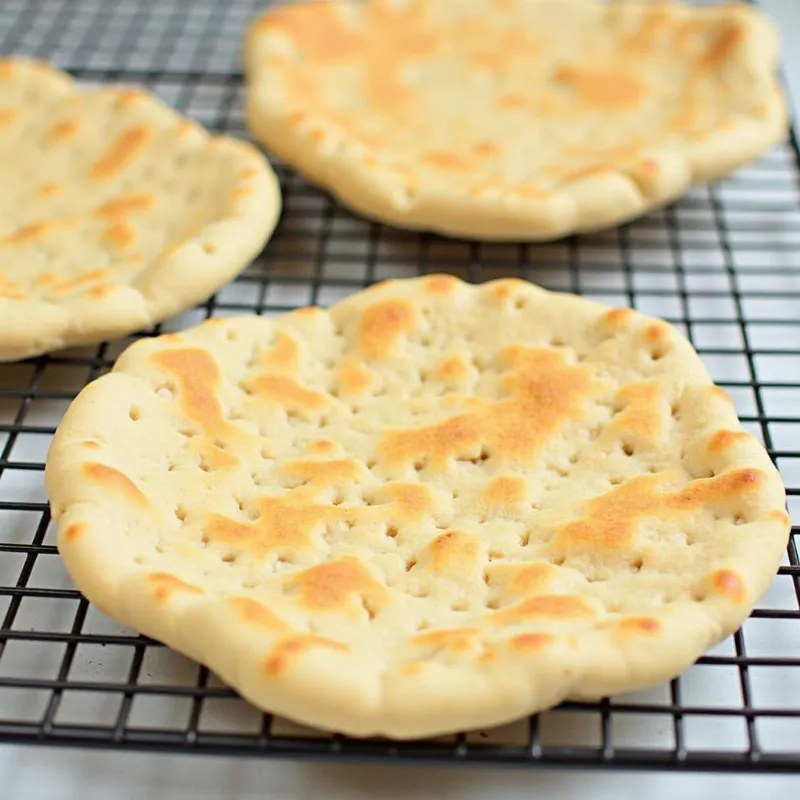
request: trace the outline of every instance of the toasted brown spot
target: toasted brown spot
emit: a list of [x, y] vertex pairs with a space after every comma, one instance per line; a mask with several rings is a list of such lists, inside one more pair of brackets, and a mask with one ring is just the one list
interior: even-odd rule
[[259, 359], [259, 364], [270, 372], [288, 376], [295, 375], [298, 368], [300, 351], [298, 341], [287, 333], [282, 331], [277, 333], [274, 343]]
[[84, 522], [76, 522], [69, 524], [65, 530], [64, 537], [67, 542], [72, 543], [76, 541], [85, 533], [89, 526]]
[[411, 676], [418, 675], [422, 671], [425, 666], [423, 662], [415, 661], [409, 661], [403, 663], [400, 667], [401, 674]]
[[284, 408], [288, 411], [305, 415], [323, 410], [328, 404], [328, 399], [326, 395], [306, 388], [290, 378], [279, 375], [267, 374], [262, 374], [244, 382], [244, 386], [254, 394]]
[[363, 393], [369, 389], [373, 384], [374, 380], [374, 374], [368, 369], [357, 359], [348, 355], [341, 362], [337, 377], [339, 391], [345, 395], [358, 395]]
[[644, 334], [647, 340], [653, 343], [661, 343], [667, 339], [669, 334], [669, 329], [665, 323], [651, 323], [646, 328]]
[[438, 366], [436, 372], [438, 378], [445, 381], [456, 381], [469, 375], [469, 364], [463, 356], [456, 354], [442, 360]]
[[67, 119], [56, 123], [50, 130], [48, 134], [48, 141], [52, 144], [62, 140], [68, 139], [74, 136], [80, 128], [80, 123], [74, 119]]
[[510, 278], [492, 281], [489, 285], [491, 296], [496, 299], [502, 301], [508, 300], [521, 291], [525, 291], [529, 286], [523, 281], [516, 279]]
[[206, 469], [211, 470], [217, 470], [226, 469], [238, 466], [240, 463], [237, 458], [225, 450], [203, 438], [199, 438], [189, 446], [191, 449], [200, 454], [201, 458], [201, 462]]
[[488, 568], [492, 587], [498, 586], [502, 597], [504, 601], [511, 601], [544, 594], [559, 572], [558, 568], [548, 562], [537, 561], [526, 563], [495, 563]]
[[308, 453], [316, 455], [332, 455], [338, 452], [339, 447], [335, 442], [328, 440], [318, 440], [309, 444], [308, 449]]
[[242, 621], [253, 627], [273, 633], [281, 633], [288, 632], [289, 625], [270, 611], [262, 604], [248, 597], [229, 597], [228, 602]]
[[730, 59], [736, 49], [744, 42], [746, 35], [744, 27], [735, 23], [727, 26], [721, 31], [700, 58], [699, 63], [700, 68], [710, 70], [719, 69]]
[[490, 456], [529, 464], [547, 440], [567, 421], [581, 417], [582, 406], [595, 385], [589, 366], [570, 366], [559, 352], [545, 349], [511, 346], [502, 353], [508, 370], [502, 386], [511, 396], [507, 399], [495, 402], [476, 399], [475, 410], [453, 417], [435, 425], [417, 429], [389, 431], [380, 443], [380, 455], [385, 462], [393, 464], [424, 462], [440, 466], [450, 458], [468, 458], [476, 456], [482, 445], [486, 447]]
[[152, 209], [156, 202], [156, 195], [140, 193], [138, 194], [123, 194], [97, 207], [94, 212], [95, 216], [113, 221], [128, 214], [143, 212]]
[[498, 142], [488, 140], [476, 142], [473, 146], [473, 152], [480, 157], [489, 157], [499, 155], [502, 151], [502, 149]]
[[650, 634], [655, 634], [659, 632], [661, 628], [659, 621], [655, 618], [643, 616], [630, 616], [622, 619], [618, 624], [618, 630], [622, 633], [628, 633], [635, 634], [639, 633]]
[[38, 193], [43, 197], [50, 197], [62, 191], [63, 187], [61, 184], [54, 182], [46, 182], [39, 187]]
[[482, 502], [490, 508], [502, 510], [511, 508], [523, 502], [528, 497], [528, 483], [524, 478], [513, 476], [499, 476], [492, 479], [487, 485], [482, 494]]
[[72, 291], [81, 289], [99, 281], [103, 281], [109, 274], [108, 270], [100, 269], [96, 269], [77, 274], [71, 278], [56, 281], [50, 284], [51, 291], [59, 293], [66, 293]]
[[767, 518], [773, 521], [776, 521], [781, 524], [789, 530], [791, 527], [791, 519], [788, 513], [782, 509], [775, 509], [767, 512]]
[[140, 102], [144, 99], [146, 95], [144, 91], [137, 89], [127, 89], [123, 90], [116, 90], [116, 101], [118, 106], [124, 108]]
[[429, 276], [424, 279], [424, 286], [425, 290], [432, 294], [443, 295], [451, 294], [457, 290], [461, 282], [458, 278], [450, 275], [439, 274]]
[[528, 652], [541, 650], [551, 644], [555, 640], [552, 635], [541, 633], [527, 633], [513, 637], [510, 641], [510, 645], [513, 650]]
[[582, 102], [595, 108], [607, 111], [621, 111], [637, 108], [645, 98], [647, 90], [643, 82], [632, 73], [609, 71], [604, 72], [594, 69], [583, 69], [565, 64], [556, 71], [556, 80], [570, 87], [578, 93]]
[[121, 497], [139, 507], [148, 507], [148, 501], [146, 497], [133, 481], [121, 472], [114, 468], [98, 462], [85, 462], [82, 466], [82, 472], [85, 478], [100, 486], [105, 491], [116, 497]]
[[59, 282], [59, 278], [53, 273], [45, 272], [38, 275], [34, 278], [34, 284], [38, 286], [49, 286]]
[[738, 442], [750, 439], [752, 437], [747, 432], [739, 430], [717, 430], [709, 439], [707, 445], [707, 449], [710, 454], [718, 454], [723, 453], [731, 448]]
[[604, 314], [604, 322], [612, 328], [620, 328], [626, 326], [634, 318], [635, 313], [631, 308], [621, 308], [611, 309]]
[[124, 250], [128, 249], [134, 245], [137, 238], [135, 229], [128, 223], [124, 221], [119, 221], [107, 227], [102, 233], [101, 240], [104, 244], [115, 250]]
[[354, 459], [315, 461], [299, 459], [285, 462], [281, 467], [281, 474], [288, 478], [318, 484], [322, 486], [332, 486], [353, 483], [362, 473], [363, 468], [360, 462]]
[[17, 229], [10, 234], [0, 239], [0, 243], [7, 245], [24, 245], [39, 241], [44, 238], [55, 229], [65, 224], [63, 221], [51, 220], [41, 220], [23, 226]]
[[529, 105], [532, 99], [530, 96], [520, 92], [508, 92], [501, 95], [498, 100], [500, 107], [506, 109], [517, 109], [524, 108]]
[[230, 426], [226, 422], [216, 394], [220, 383], [220, 374], [217, 362], [204, 350], [199, 348], [163, 349], [150, 357], [159, 367], [168, 371], [175, 377], [178, 388], [178, 397], [181, 409], [187, 419], [197, 424], [209, 434], [224, 434]]
[[254, 193], [254, 187], [250, 186], [237, 186], [232, 189], [230, 193], [231, 200], [237, 200], [242, 199], [251, 195]]
[[154, 597], [156, 601], [160, 603], [166, 601], [176, 593], [203, 594], [206, 592], [202, 588], [186, 582], [171, 573], [161, 572], [156, 572], [147, 574], [146, 579], [154, 588]]
[[366, 309], [362, 316], [360, 334], [360, 348], [366, 357], [378, 360], [384, 360], [392, 354], [400, 337], [404, 334], [412, 333], [418, 326], [415, 308], [409, 301], [400, 299], [389, 299], [378, 302]]
[[95, 440], [87, 440], [82, 443], [84, 448], [92, 450], [97, 450], [102, 449], [102, 444]]
[[591, 499], [585, 505], [584, 517], [559, 527], [551, 544], [552, 553], [563, 554], [582, 552], [593, 553], [610, 550], [630, 550], [634, 548], [637, 529], [641, 520], [649, 518], [674, 518], [690, 513], [699, 508], [720, 508], [745, 494], [756, 492], [763, 486], [765, 476], [759, 470], [739, 469], [726, 472], [716, 477], [694, 481], [684, 488], [675, 492], [661, 492], [658, 488], [663, 475], [646, 475], [634, 477], [610, 492]]
[[731, 397], [725, 390], [718, 386], [714, 385], [709, 387], [709, 391], [715, 396], [719, 399], [722, 400], [730, 406], [733, 407], [734, 403]]
[[91, 169], [92, 177], [99, 180], [111, 178], [127, 167], [136, 157], [145, 146], [152, 136], [152, 130], [147, 125], [140, 125], [131, 128], [119, 134], [106, 151], [93, 165]]
[[21, 112], [19, 109], [11, 108], [0, 108], [0, 129], [4, 128], [20, 116]]
[[4, 59], [0, 61], [0, 80], [9, 80], [13, 77], [19, 63], [14, 59]]
[[479, 564], [481, 551], [478, 541], [468, 533], [456, 530], [451, 530], [438, 536], [426, 546], [419, 556], [419, 568], [432, 570], [436, 575], [457, 580], [468, 576], [476, 570]]
[[375, 496], [379, 502], [386, 498], [395, 506], [394, 514], [403, 520], [410, 521], [421, 520], [434, 511], [435, 503], [429, 489], [423, 485], [416, 483], [391, 482], [387, 484], [378, 491]]
[[665, 427], [668, 411], [659, 383], [654, 380], [627, 384], [617, 393], [617, 401], [624, 404], [624, 408], [617, 414], [607, 428], [608, 433], [613, 436], [628, 434], [654, 441], [658, 439]]
[[314, 648], [331, 650], [339, 652], [346, 652], [350, 649], [345, 644], [328, 638], [310, 635], [304, 635], [283, 640], [273, 647], [270, 654], [265, 663], [265, 670], [270, 677], [277, 678], [290, 671], [293, 663], [300, 655]]
[[747, 596], [745, 585], [741, 577], [737, 572], [727, 569], [714, 571], [709, 577], [710, 583], [712, 590], [716, 593], [724, 596], [736, 603], [743, 603]]
[[113, 285], [104, 283], [92, 287], [88, 292], [89, 296], [96, 300], [102, 300], [115, 290]]
[[304, 498], [291, 495], [283, 497], [261, 497], [255, 503], [259, 516], [254, 522], [244, 522], [216, 514], [207, 514], [204, 526], [204, 531], [210, 542], [229, 548], [246, 552], [258, 558], [267, 558], [273, 555], [292, 558], [308, 556], [317, 547], [326, 524], [348, 520], [349, 510], [333, 506], [315, 505]]
[[376, 611], [383, 607], [388, 598], [388, 592], [385, 586], [377, 581], [360, 560], [352, 556], [345, 556], [307, 569], [292, 576], [286, 584], [287, 588], [296, 592], [298, 602], [308, 611], [321, 613], [326, 612], [343, 613], [349, 616], [364, 614], [364, 606], [361, 601], [365, 601]]
[[412, 637], [408, 642], [413, 646], [447, 650], [457, 653], [463, 653], [472, 650], [481, 637], [481, 632], [474, 628], [461, 628], [459, 629], [448, 629], [432, 631]]
[[442, 170], [460, 172], [470, 171], [473, 167], [471, 163], [463, 157], [453, 153], [442, 151], [426, 151], [422, 153], [421, 158], [424, 163]]
[[508, 626], [517, 624], [536, 619], [559, 621], [565, 619], [572, 619], [593, 616], [595, 612], [582, 597], [575, 595], [540, 595], [529, 599], [508, 608], [490, 613], [487, 620], [495, 625]]

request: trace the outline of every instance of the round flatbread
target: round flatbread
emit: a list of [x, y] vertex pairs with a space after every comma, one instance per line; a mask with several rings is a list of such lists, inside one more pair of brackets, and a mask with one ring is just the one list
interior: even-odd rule
[[678, 197], [694, 182], [713, 180], [754, 158], [787, 135], [786, 111], [774, 73], [779, 44], [771, 24], [754, 10], [737, 4], [695, 9], [676, 3], [522, 0], [368, 0], [364, 2], [308, 2], [268, 10], [248, 31], [245, 50], [248, 122], [257, 138], [277, 156], [361, 214], [401, 227], [490, 240], [515, 239], [539, 240], [615, 225]]
[[0, 296], [0, 361], [20, 359], [74, 344], [94, 342], [140, 330], [199, 303], [232, 278], [259, 252], [275, 227], [281, 200], [276, 177], [262, 155], [250, 145], [225, 137], [212, 137], [198, 125], [183, 118], [152, 96], [137, 89], [101, 89], [82, 93], [67, 75], [43, 63], [18, 59], [0, 60]]
[[727, 394], [715, 387], [688, 341], [666, 323], [510, 279], [474, 286], [445, 275], [380, 284], [326, 310], [306, 308], [279, 318], [215, 319], [188, 331], [139, 341], [124, 353], [112, 372], [88, 386], [67, 412], [52, 445], [45, 475], [62, 557], [79, 588], [107, 614], [208, 665], [255, 705], [305, 723], [356, 735], [421, 736], [501, 723], [572, 698], [593, 698], [670, 679], [741, 623], [776, 572], [790, 529], [779, 475], [755, 438], [742, 429]]

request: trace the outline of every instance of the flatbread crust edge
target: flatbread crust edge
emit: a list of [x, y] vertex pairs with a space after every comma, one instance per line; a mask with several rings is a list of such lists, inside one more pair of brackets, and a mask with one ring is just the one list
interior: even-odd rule
[[[212, 136], [197, 126], [199, 133], [222, 152], [237, 160], [250, 176], [232, 187], [247, 186], [247, 193], [233, 201], [226, 213], [155, 260], [139, 275], [134, 284], [119, 284], [101, 299], [78, 296], [55, 303], [42, 300], [17, 301], [0, 299], [0, 362], [20, 360], [69, 346], [92, 343], [144, 329], [203, 301], [234, 277], [258, 254], [273, 232], [281, 212], [281, 195], [277, 177], [263, 155], [250, 144], [225, 136]], [[22, 68], [39, 71], [39, 80], [56, 82], [64, 94], [81, 94], [78, 84], [67, 75], [49, 64], [20, 58], [12, 61]], [[174, 125], [184, 118], [149, 92], [140, 102], [148, 104], [153, 118]], [[95, 91], [111, 91], [106, 87]]]
[[[87, 457], [86, 439], [102, 438], [102, 423], [110, 406], [127, 410], [133, 400], [154, 392], [154, 386], [127, 371], [169, 341], [156, 339], [136, 342], [121, 357], [113, 372], [87, 386], [68, 410], [53, 440], [45, 475], [53, 516], [58, 524], [58, 548], [65, 565], [84, 595], [104, 613], [204, 664], [255, 706], [306, 724], [355, 736], [385, 735], [400, 740], [501, 724], [553, 706], [565, 699], [591, 700], [615, 693], [649, 687], [676, 676], [711, 646], [735, 631], [770, 584], [785, 550], [790, 525], [781, 478], [764, 450], [751, 435], [736, 445], [735, 465], [760, 472], [759, 490], [752, 503], [755, 527], [735, 553], [724, 559], [724, 575], [733, 577], [734, 587], [724, 584], [696, 601], [676, 601], [648, 614], [648, 624], [594, 629], [576, 636], [564, 636], [545, 649], [496, 659], [492, 664], [438, 665], [413, 674], [394, 664], [387, 671], [352, 652], [325, 647], [303, 648], [302, 637], [289, 636], [263, 606], [251, 611], [241, 597], [213, 597], [166, 573], [154, 585], [152, 572], [135, 563], [132, 541], [120, 520], [130, 511], [115, 497], [77, 478]], [[742, 429], [731, 403], [707, 380], [696, 384], [708, 393], [689, 411], [696, 416], [697, 436]], [[214, 319], [213, 336], [249, 341], [270, 330], [275, 320], [260, 318]], [[122, 448], [110, 448], [100, 454], [107, 464], [134, 475], [140, 457]], [[568, 308], [595, 319], [608, 310], [596, 302], [571, 297]], [[290, 668], [272, 674], [265, 666], [277, 646], [285, 644]], [[541, 302], [559, 303], [563, 295], [528, 285], [518, 290]], [[342, 314], [357, 312], [364, 292], [333, 307]], [[670, 341], [686, 355], [694, 352], [676, 329], [668, 327]], [[695, 379], [705, 374], [698, 360], [686, 366]], [[629, 311], [636, 327], [649, 318]], [[191, 337], [208, 323], [180, 334]], [[401, 282], [423, 286], [424, 278]], [[496, 281], [474, 291], [491, 291]], [[157, 517], [143, 523], [158, 526]]]
[[747, 69], [759, 74], [771, 88], [761, 118], [740, 116], [733, 124], [687, 146], [682, 150], [649, 148], [647, 155], [654, 178], [613, 170], [569, 182], [548, 197], [527, 197], [496, 194], [469, 197], [428, 185], [411, 192], [401, 176], [387, 166], [364, 167], [360, 147], [319, 118], [300, 126], [291, 123], [291, 115], [277, 99], [267, 62], [272, 45], [257, 29], [258, 19], [251, 24], [245, 37], [244, 62], [247, 81], [246, 116], [250, 129], [264, 147], [312, 183], [329, 192], [343, 204], [370, 219], [404, 229], [430, 231], [441, 235], [493, 241], [548, 241], [571, 234], [595, 232], [630, 221], [680, 198], [693, 184], [717, 181], [785, 139], [789, 116], [775, 72], [781, 45], [773, 24], [753, 9], [724, 7], [703, 10], [719, 14], [721, 21], [733, 13], [747, 28], [745, 60]]

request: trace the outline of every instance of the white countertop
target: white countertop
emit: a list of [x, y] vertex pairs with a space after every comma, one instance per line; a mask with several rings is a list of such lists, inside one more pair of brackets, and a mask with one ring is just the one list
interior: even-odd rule
[[[719, 796], [729, 800], [750, 800], [763, 794], [769, 796], [798, 794], [800, 777], [746, 775], [607, 772], [556, 770], [536, 771], [471, 768], [450, 769], [346, 766], [190, 756], [155, 756], [143, 754], [9, 746], [0, 747], [0, 796], [6, 800], [152, 800], [234, 800], [304, 800], [323, 797], [327, 800], [430, 797], [446, 800], [541, 798], [615, 800], [628, 796], [653, 800], [710, 800]], [[789, 44], [800, 35], [800, 2], [796, 0], [763, 0], [763, 4], [779, 21], [787, 44], [785, 62], [795, 107], [800, 108], [800, 52]]]

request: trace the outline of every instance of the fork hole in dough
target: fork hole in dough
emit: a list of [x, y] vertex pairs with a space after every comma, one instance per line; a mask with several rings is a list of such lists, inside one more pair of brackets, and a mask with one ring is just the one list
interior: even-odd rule
[[469, 603], [465, 600], [459, 600], [451, 603], [451, 611], [456, 612], [465, 612], [469, 610]]
[[174, 382], [169, 381], [159, 386], [156, 390], [156, 395], [162, 398], [170, 400], [174, 398], [176, 389]]
[[217, 251], [217, 246], [210, 242], [205, 242], [202, 246], [202, 251], [208, 255], [214, 255]]
[[175, 516], [181, 523], [185, 522], [187, 515], [187, 511], [184, 507], [179, 505], [175, 508], [174, 512]]
[[129, 410], [129, 418], [135, 422], [141, 419], [142, 414], [140, 409], [136, 406], [132, 406]]

